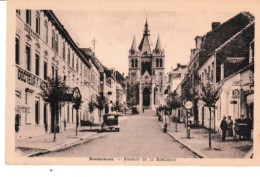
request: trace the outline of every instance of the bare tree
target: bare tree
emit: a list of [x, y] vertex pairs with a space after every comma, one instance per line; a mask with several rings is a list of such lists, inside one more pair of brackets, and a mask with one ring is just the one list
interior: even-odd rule
[[209, 148], [211, 148], [211, 113], [213, 108], [214, 110], [217, 100], [218, 102], [221, 92], [222, 84], [212, 82], [212, 76], [211, 78], [208, 74], [207, 78], [207, 82], [206, 84], [202, 84], [201, 82], [202, 88], [201, 86], [201, 91], [199, 95], [199, 99], [203, 101], [205, 106], [208, 107], [209, 111], [209, 131]]

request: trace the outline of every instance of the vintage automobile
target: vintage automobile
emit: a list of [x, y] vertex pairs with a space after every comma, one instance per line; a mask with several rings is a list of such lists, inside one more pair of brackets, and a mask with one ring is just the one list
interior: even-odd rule
[[252, 123], [250, 119], [248, 118], [244, 118], [246, 119], [237, 119], [235, 120], [234, 129], [236, 137], [238, 134], [239, 138], [240, 140], [241, 138], [242, 137], [246, 137], [249, 141], [251, 138], [251, 133]]
[[110, 113], [112, 114], [107, 114], [103, 115], [103, 123], [101, 125], [101, 129], [102, 131], [107, 130], [111, 130], [109, 131], [115, 130], [113, 131], [119, 132], [120, 130], [120, 126], [118, 120], [118, 114], [114, 114]]

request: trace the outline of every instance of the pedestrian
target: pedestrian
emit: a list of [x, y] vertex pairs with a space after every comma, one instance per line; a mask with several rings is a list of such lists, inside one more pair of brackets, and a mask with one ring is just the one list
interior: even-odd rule
[[228, 126], [228, 137], [233, 137], [233, 121], [231, 117], [232, 116], [228, 116], [227, 124]]
[[144, 107], [143, 109], [143, 114], [144, 112]]
[[226, 117], [227, 116], [224, 116], [222, 121], [221, 122], [220, 127], [222, 131], [222, 141], [225, 141], [226, 139], [226, 134], [228, 126], [227, 124]]

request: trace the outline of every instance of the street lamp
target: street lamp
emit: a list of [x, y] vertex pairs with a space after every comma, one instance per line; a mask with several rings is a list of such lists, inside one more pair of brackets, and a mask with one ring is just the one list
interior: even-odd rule
[[76, 135], [77, 137], [77, 133], [79, 122], [78, 110], [80, 107], [82, 101], [80, 100], [82, 99], [79, 88], [77, 86], [75, 89], [74, 87], [73, 94], [73, 100], [74, 104], [73, 106], [76, 110]]

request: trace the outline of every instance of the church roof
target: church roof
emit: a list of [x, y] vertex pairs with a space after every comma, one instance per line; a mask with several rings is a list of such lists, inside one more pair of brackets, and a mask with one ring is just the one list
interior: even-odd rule
[[158, 36], [156, 44], [155, 50], [161, 50], [161, 47], [159, 33]]
[[131, 48], [130, 50], [132, 51], [136, 51], [136, 41], [135, 36], [134, 36]]
[[150, 32], [148, 28], [148, 24], [146, 19], [146, 21], [144, 31], [142, 40], [141, 41], [138, 48], [141, 52], [141, 54], [151, 54], [150, 42], [149, 41]]

